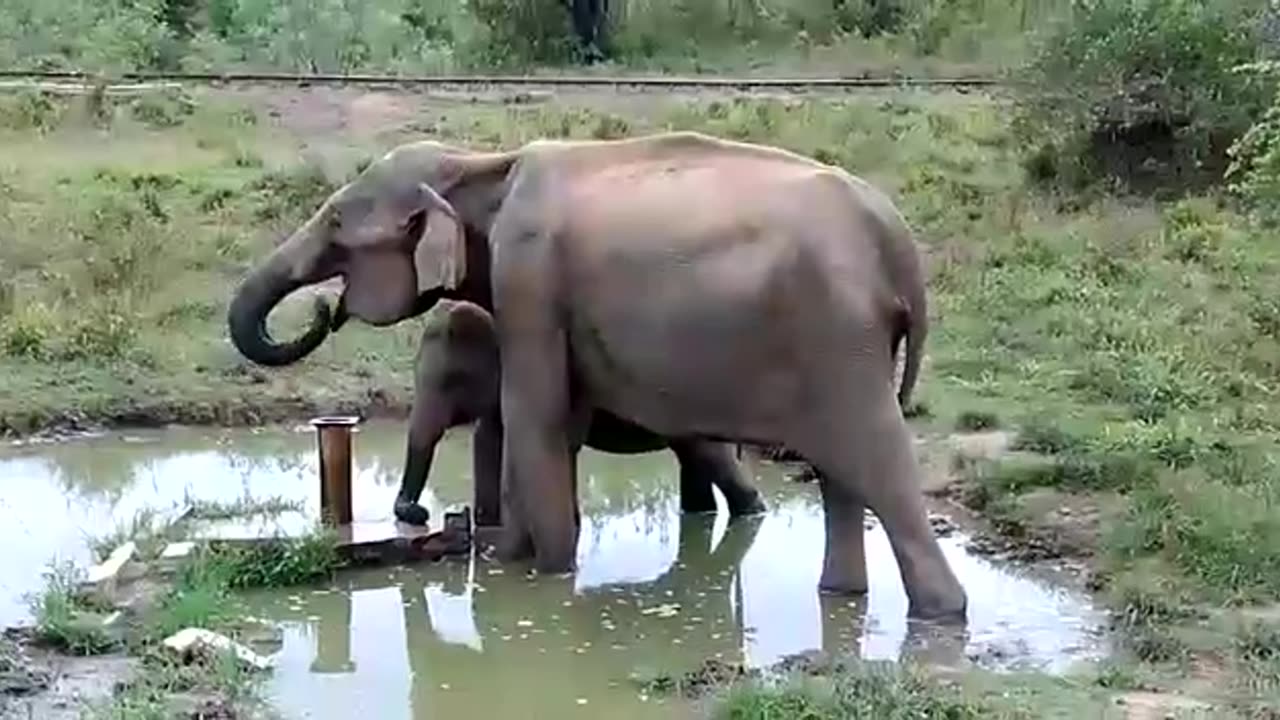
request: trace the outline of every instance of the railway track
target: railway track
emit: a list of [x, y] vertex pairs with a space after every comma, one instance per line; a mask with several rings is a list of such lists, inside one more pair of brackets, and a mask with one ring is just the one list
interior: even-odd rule
[[215, 85], [363, 86], [412, 90], [502, 88], [624, 89], [652, 89], [787, 90], [799, 92], [849, 92], [864, 89], [925, 88], [961, 90], [1006, 87], [1012, 85], [1007, 80], [988, 76], [934, 77], [905, 76], [819, 77], [625, 76], [433, 75], [309, 74], [257, 72], [181, 73], [126, 72], [107, 77], [75, 71], [10, 70], [0, 70], [0, 79], [38, 83], [57, 81], [77, 81], [83, 84], [114, 86], [124, 83], [136, 85], [150, 83], [189, 83]]

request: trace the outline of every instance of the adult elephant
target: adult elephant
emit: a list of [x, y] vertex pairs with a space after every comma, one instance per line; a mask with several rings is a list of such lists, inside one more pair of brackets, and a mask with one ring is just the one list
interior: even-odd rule
[[[232, 338], [245, 356], [268, 364], [292, 361], [311, 351], [348, 315], [382, 326], [416, 315], [444, 296], [466, 297], [493, 311], [501, 349], [502, 480], [508, 499], [502, 556], [530, 557], [541, 572], [572, 571], [578, 530], [574, 458], [569, 441], [596, 408], [665, 437], [781, 445], [796, 451], [819, 470], [826, 523], [821, 588], [831, 592], [866, 592], [863, 507], [876, 512], [890, 537], [913, 617], [964, 617], [967, 599], [928, 522], [910, 435], [900, 408], [918, 370], [926, 308], [920, 261], [905, 221], [885, 195], [845, 171], [784, 150], [684, 131], [609, 141], [535, 141], [508, 152], [474, 152], [428, 140], [400, 145], [327, 199], [306, 223], [249, 274], [228, 311]], [[310, 330], [293, 342], [275, 343], [264, 332], [267, 312], [290, 291], [336, 276], [346, 281], [336, 317], [320, 301]], [[896, 346], [905, 337], [908, 356], [897, 398], [893, 386]]]
[[[501, 525], [500, 478], [502, 423], [498, 404], [500, 373], [499, 343], [491, 313], [469, 301], [447, 301], [436, 308], [423, 331], [415, 361], [414, 389], [402, 482], [393, 507], [397, 519], [418, 526], [429, 520], [428, 510], [417, 502], [426, 485], [436, 445], [450, 427], [477, 423], [473, 441], [473, 473], [475, 521], [478, 526]], [[602, 410], [595, 409], [583, 436], [570, 438], [574, 453], [584, 444], [600, 451], [618, 454], [646, 453], [670, 448], [680, 464], [680, 502], [683, 513], [715, 512], [717, 508], [712, 486], [720, 488], [732, 518], [764, 512], [765, 504], [758, 490], [744, 479], [727, 445], [677, 438], [668, 440]]]

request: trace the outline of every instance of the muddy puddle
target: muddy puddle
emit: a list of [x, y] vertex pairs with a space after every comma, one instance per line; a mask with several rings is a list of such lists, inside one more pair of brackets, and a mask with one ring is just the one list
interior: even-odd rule
[[[795, 653], [823, 650], [885, 660], [910, 655], [940, 664], [1060, 671], [1103, 652], [1102, 616], [1081, 593], [966, 551], [966, 536], [958, 529], [941, 540], [970, 596], [970, 620], [963, 633], [938, 634], [905, 621], [906, 601], [886, 536], [874, 523], [866, 537], [871, 592], [859, 602], [820, 596], [816, 590], [823, 548], [823, 523], [816, 484], [788, 482], [784, 466], [751, 463], [770, 508], [764, 517], [728, 524], [726, 516], [680, 516], [676, 464], [668, 453], [623, 457], [583, 451], [579, 473], [584, 524], [579, 547], [579, 572], [571, 578], [535, 578], [481, 559], [407, 569], [347, 571], [331, 585], [249, 595], [251, 612], [280, 623], [285, 639], [269, 687], [279, 707], [290, 717], [350, 718], [352, 706], [389, 720], [446, 716], [451, 710], [491, 716], [659, 718], [680, 715], [666, 700], [646, 696], [632, 679], [692, 669], [708, 657], [762, 667]], [[54, 556], [90, 562], [85, 534], [104, 532], [144, 508], [176, 507], [187, 499], [234, 501], [245, 496], [303, 499], [309, 514], [318, 512], [317, 458], [312, 430], [302, 425], [287, 428], [116, 433], [56, 444], [0, 448], [0, 544], [7, 552], [0, 569], [0, 625], [26, 621], [23, 594], [38, 589], [45, 564]], [[398, 484], [403, 452], [403, 424], [383, 421], [366, 424], [355, 435], [355, 519], [386, 520]], [[456, 432], [438, 450], [425, 502], [437, 524], [445, 509], [470, 500], [470, 433]]]

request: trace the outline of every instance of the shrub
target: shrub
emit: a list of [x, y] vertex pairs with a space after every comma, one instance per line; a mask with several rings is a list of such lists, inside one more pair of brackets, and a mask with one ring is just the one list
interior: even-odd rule
[[574, 47], [574, 41], [569, 14], [560, 0], [472, 0], [469, 6], [483, 30], [473, 49], [478, 61], [488, 65], [502, 67], [525, 63], [549, 63], [564, 62], [570, 58]]
[[35, 91], [26, 91], [7, 97], [0, 97], [0, 127], [15, 130], [33, 130], [43, 133], [53, 130], [60, 124], [67, 110], [66, 103], [56, 101], [49, 95]]
[[1275, 202], [1280, 196], [1280, 62], [1274, 61], [1242, 67], [1241, 72], [1251, 73], [1275, 80], [1275, 93], [1272, 107], [1228, 150], [1232, 161], [1227, 173], [1230, 191], [1240, 197], [1259, 219], [1270, 225], [1280, 224], [1280, 203]]
[[1254, 60], [1259, 46], [1256, 4], [1240, 0], [1090, 0], [1079, 4], [1072, 20], [1059, 26], [1046, 37], [1026, 71], [1029, 91], [1019, 102], [1017, 123], [1029, 150], [1028, 165], [1032, 173], [1078, 185], [1101, 178], [1117, 180], [1138, 191], [1197, 186], [1218, 180], [1226, 169], [1229, 145], [1261, 114], [1266, 98], [1259, 85], [1232, 68]]
[[55, 3], [38, 0], [10, 0], [0, 5], [0, 62], [7, 66], [50, 68], [69, 68], [102, 71], [156, 67], [162, 64], [163, 56], [173, 52], [172, 37], [162, 18], [162, 3], [158, 0], [65, 0]]
[[34, 359], [42, 359], [50, 353], [50, 344], [58, 334], [57, 317], [47, 305], [39, 302], [30, 302], [23, 305], [19, 310], [0, 322], [0, 348], [7, 356]]
[[133, 118], [153, 128], [165, 128], [179, 125], [194, 112], [195, 106], [191, 97], [185, 93], [143, 96], [130, 103], [130, 112]]

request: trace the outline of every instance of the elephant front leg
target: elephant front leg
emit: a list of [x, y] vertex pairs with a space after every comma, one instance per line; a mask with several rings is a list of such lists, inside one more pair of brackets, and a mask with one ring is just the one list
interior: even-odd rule
[[477, 527], [495, 527], [503, 524], [502, 505], [502, 465], [503, 431], [500, 411], [496, 408], [479, 420], [473, 438], [473, 473], [474, 477], [473, 496], [475, 523]]
[[567, 350], [564, 330], [537, 324], [537, 319], [526, 317], [532, 308], [527, 306], [511, 311], [521, 326], [517, 332], [507, 332], [503, 335], [501, 401], [503, 432], [503, 483], [519, 516], [504, 526], [508, 549], [521, 548], [526, 529], [533, 548], [535, 569], [540, 573], [557, 574], [573, 571], [579, 527], [575, 492], [575, 471], [567, 427], [570, 417], [567, 390]]
[[745, 480], [727, 444], [689, 440], [674, 440], [670, 445], [680, 464], [681, 510], [687, 513], [715, 512], [717, 508], [711, 486], [718, 487], [724, 496], [731, 516], [735, 517], [762, 513], [767, 508], [758, 489]]
[[401, 484], [394, 503], [394, 515], [400, 521], [414, 525], [424, 526], [429, 518], [429, 511], [418, 502], [428, 479], [435, 449], [447, 427], [447, 421], [440, 403], [430, 396], [422, 393], [416, 393], [411, 413], [405, 460]]

